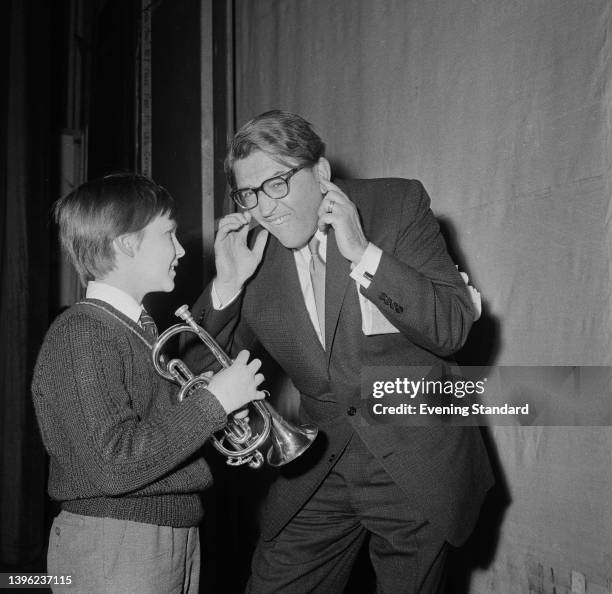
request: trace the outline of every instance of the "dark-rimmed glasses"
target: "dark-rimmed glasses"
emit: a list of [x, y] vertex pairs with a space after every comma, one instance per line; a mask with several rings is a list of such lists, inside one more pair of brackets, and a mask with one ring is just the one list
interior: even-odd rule
[[258, 203], [258, 195], [261, 190], [269, 197], [276, 200], [286, 197], [289, 192], [289, 181], [293, 175], [308, 165], [302, 165], [293, 168], [285, 173], [266, 179], [258, 188], [243, 188], [232, 191], [230, 195], [236, 204], [242, 208], [248, 210], [256, 207]]

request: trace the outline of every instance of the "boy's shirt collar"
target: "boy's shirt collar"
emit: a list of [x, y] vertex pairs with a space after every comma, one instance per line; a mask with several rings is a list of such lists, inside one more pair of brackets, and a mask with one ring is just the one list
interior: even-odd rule
[[93, 299], [97, 299], [106, 302], [125, 315], [137, 324], [141, 314], [142, 307], [134, 298], [118, 288], [99, 281], [89, 281], [86, 290], [86, 298]]

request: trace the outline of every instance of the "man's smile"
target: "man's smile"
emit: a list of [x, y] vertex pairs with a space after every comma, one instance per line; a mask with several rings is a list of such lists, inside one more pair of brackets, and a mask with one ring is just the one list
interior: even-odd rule
[[267, 223], [274, 226], [278, 226], [284, 223], [290, 216], [289, 214], [284, 214], [270, 219], [266, 219], [266, 223]]

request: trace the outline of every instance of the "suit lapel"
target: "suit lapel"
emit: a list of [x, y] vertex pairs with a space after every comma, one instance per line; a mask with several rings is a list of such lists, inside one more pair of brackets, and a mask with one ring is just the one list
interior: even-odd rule
[[350, 263], [340, 253], [336, 242], [334, 229], [330, 227], [327, 237], [326, 268], [325, 305], [325, 339], [327, 359], [328, 366], [331, 354], [332, 346], [336, 331], [340, 313], [349, 284], [350, 278]]
[[[278, 324], [279, 320], [286, 325], [295, 336], [299, 336], [306, 352], [310, 352], [316, 358], [324, 352], [308, 313], [299, 281], [293, 252], [283, 247], [274, 237], [268, 247], [270, 253], [265, 262], [265, 267], [260, 272], [257, 289], [260, 314]], [[325, 360], [328, 367], [339, 318], [350, 281], [350, 264], [339, 252], [335, 238], [334, 230], [330, 229], [327, 236], [325, 306]]]

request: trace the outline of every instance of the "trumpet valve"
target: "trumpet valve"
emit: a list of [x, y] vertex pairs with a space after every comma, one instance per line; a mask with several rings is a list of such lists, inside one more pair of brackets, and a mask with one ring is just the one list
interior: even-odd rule
[[253, 452], [245, 456], [232, 456], [227, 458], [227, 465], [234, 467], [240, 466], [246, 464], [253, 469], [257, 469], [261, 467], [264, 463], [264, 459], [263, 455], [259, 451], [258, 449]]
[[248, 422], [242, 419], [233, 418], [232, 422], [224, 428], [225, 433], [228, 439], [235, 445], [243, 445], [249, 441], [252, 437], [252, 431]]
[[193, 374], [187, 367], [182, 360], [178, 359], [172, 359], [167, 365], [167, 370], [172, 376], [175, 381], [181, 386], [185, 384], [189, 381], [194, 378]]
[[259, 450], [256, 450], [251, 457], [251, 459], [248, 463], [248, 466], [253, 469], [257, 469], [261, 467], [263, 465], [264, 461], [264, 457]]

